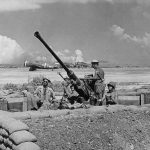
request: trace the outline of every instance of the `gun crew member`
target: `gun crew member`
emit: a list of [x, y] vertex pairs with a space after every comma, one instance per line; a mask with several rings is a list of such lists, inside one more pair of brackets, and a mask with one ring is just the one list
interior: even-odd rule
[[49, 83], [50, 83], [52, 82], [48, 79], [46, 78], [43, 78], [42, 86], [37, 87], [36, 92], [35, 90], [34, 94], [38, 99], [38, 105], [40, 109], [49, 110], [54, 101], [55, 97], [55, 94], [52, 88], [48, 87]]
[[98, 100], [100, 103], [99, 105], [101, 105], [101, 101], [103, 97], [105, 91], [104, 76], [105, 75], [103, 70], [99, 65], [99, 61], [95, 60], [94, 59], [91, 63], [92, 67], [95, 69], [95, 73], [93, 77], [92, 78], [96, 80], [94, 86], [94, 93], [96, 97], [95, 105], [97, 105]]
[[74, 86], [75, 85], [70, 84], [66, 84], [66, 86], [63, 82], [64, 92], [64, 94], [62, 98], [62, 103], [59, 107], [59, 109], [69, 109], [82, 108], [86, 108], [86, 107], [83, 103], [83, 98], [79, 96], [79, 94], [75, 91]]
[[117, 99], [118, 95], [115, 89], [116, 87], [116, 83], [115, 82], [111, 82], [107, 84], [108, 90], [109, 91], [105, 93], [103, 98], [103, 102], [105, 100], [106, 101], [106, 105], [112, 105], [117, 104]]

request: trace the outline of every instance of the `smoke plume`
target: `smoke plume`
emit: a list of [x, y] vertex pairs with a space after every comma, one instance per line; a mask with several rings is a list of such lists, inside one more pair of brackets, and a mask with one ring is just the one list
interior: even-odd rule
[[[55, 53], [59, 56], [57, 57], [61, 57], [59, 58], [64, 62], [76, 63], [77, 62], [83, 62], [84, 60], [82, 51], [77, 49], [77, 51], [76, 49], [73, 53], [69, 50], [67, 49], [62, 51], [58, 51]], [[55, 58], [52, 58], [52, 62], [56, 62]]]
[[44, 56], [37, 56], [35, 60], [37, 62], [47, 62], [47, 58]]
[[83, 55], [82, 51], [77, 49], [78, 50], [75, 50], [76, 57], [75, 62], [84, 62]]

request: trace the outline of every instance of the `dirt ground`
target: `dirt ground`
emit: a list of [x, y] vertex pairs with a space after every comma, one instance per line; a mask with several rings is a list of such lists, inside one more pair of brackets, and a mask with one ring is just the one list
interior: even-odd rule
[[[77, 114], [68, 113], [68, 115], [51, 118], [29, 120], [23, 121], [28, 124], [32, 133], [39, 139], [37, 143], [41, 148], [41, 150], [82, 150], [150, 150], [150, 110], [146, 109], [134, 110], [130, 109], [124, 110], [126, 109], [115, 111], [111, 111], [105, 107], [105, 112], [101, 112], [91, 113], [93, 112], [87, 113], [80, 113], [82, 114], [76, 113]], [[98, 109], [102, 109], [99, 106]]]

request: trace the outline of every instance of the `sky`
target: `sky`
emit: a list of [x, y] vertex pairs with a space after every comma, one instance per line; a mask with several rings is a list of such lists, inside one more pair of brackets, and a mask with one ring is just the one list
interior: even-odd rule
[[143, 65], [150, 66], [150, 0], [0, 0], [0, 64], [7, 63], [23, 63], [26, 59], [29, 60], [31, 59], [54, 62], [55, 60], [38, 39], [34, 37], [34, 32], [39, 31], [44, 40], [48, 43], [63, 61], [90, 61], [94, 59], [103, 60], [119, 64]]

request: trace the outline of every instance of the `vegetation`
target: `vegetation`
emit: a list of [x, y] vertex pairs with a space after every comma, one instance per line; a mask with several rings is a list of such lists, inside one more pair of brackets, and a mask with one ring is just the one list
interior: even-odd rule
[[18, 86], [16, 84], [8, 83], [6, 84], [5, 84], [3, 88], [4, 90], [8, 90], [12, 89], [13, 91], [17, 91], [18, 90]]
[[[29, 83], [25, 83], [21, 85], [16, 84], [8, 83], [3, 86], [3, 90], [7, 90], [20, 91], [27, 90], [32, 93], [37, 87], [38, 86], [42, 85], [42, 81], [44, 77], [42, 76], [36, 76], [38, 77], [33, 77], [33, 78]], [[55, 81], [51, 83], [50, 82], [49, 87], [50, 87], [56, 92], [63, 92], [63, 88], [61, 82], [59, 81]]]

